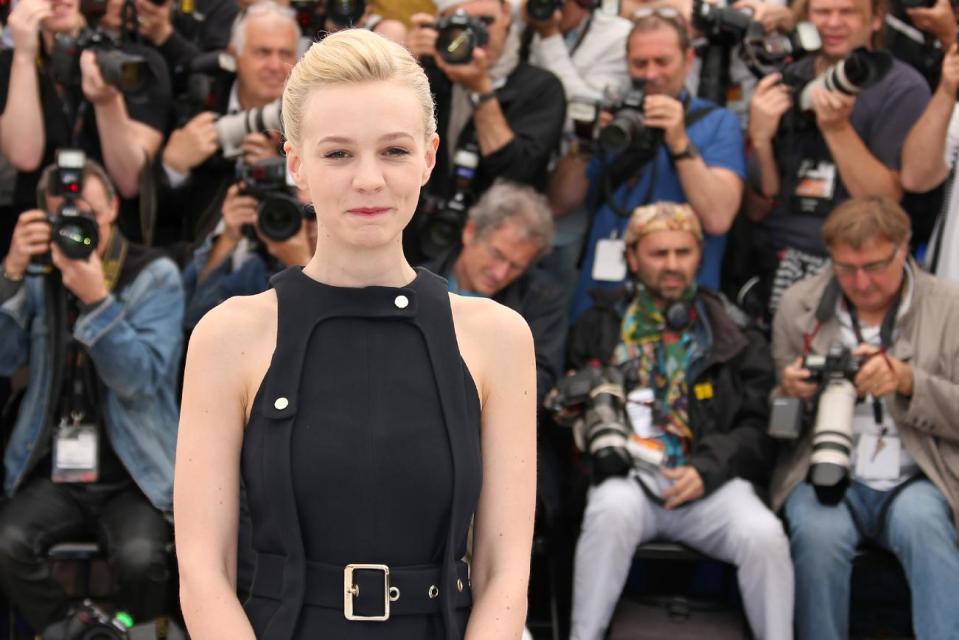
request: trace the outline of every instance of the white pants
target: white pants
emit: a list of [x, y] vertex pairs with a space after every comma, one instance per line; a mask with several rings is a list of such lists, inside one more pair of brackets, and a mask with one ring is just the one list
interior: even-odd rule
[[628, 575], [637, 546], [654, 539], [682, 542], [706, 555], [735, 565], [745, 611], [754, 635], [763, 640], [790, 640], [793, 634], [794, 579], [789, 544], [781, 522], [758, 498], [749, 482], [738, 478], [730, 480], [710, 496], [673, 510], [667, 510], [651, 501], [633, 477], [608, 479], [590, 490], [575, 558], [571, 640], [602, 640]]

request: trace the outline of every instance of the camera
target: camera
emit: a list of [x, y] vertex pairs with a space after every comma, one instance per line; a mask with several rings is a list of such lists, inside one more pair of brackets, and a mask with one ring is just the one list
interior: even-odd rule
[[900, 4], [903, 9], [922, 8], [931, 8], [936, 4], [936, 0], [900, 0]]
[[480, 161], [479, 148], [474, 144], [466, 144], [457, 149], [453, 157], [453, 172], [454, 188], [453, 195], [447, 200], [426, 196], [420, 208], [423, 215], [417, 229], [418, 249], [424, 258], [432, 259], [460, 242], [469, 208], [474, 203], [475, 195], [473, 186], [476, 172]]
[[173, 70], [173, 95], [177, 97], [174, 102], [174, 108], [176, 115], [176, 127], [181, 127], [194, 117], [204, 111], [215, 109], [215, 101], [214, 88], [217, 76], [223, 74], [235, 74], [236, 62], [233, 56], [223, 51], [210, 51], [199, 55], [182, 64], [178, 64]]
[[112, 617], [89, 599], [85, 599], [69, 618], [46, 629], [42, 636], [42, 640], [127, 640], [130, 636], [129, 630], [133, 625], [133, 619], [129, 614], [123, 611], [118, 612]]
[[598, 484], [607, 478], [615, 476], [625, 476], [633, 467], [634, 462], [628, 446], [631, 430], [627, 423], [625, 409], [626, 400], [622, 374], [618, 368], [612, 366], [602, 367], [597, 362], [560, 380], [546, 407], [557, 415], [568, 409], [582, 409], [582, 415], [573, 422], [573, 437], [577, 448], [589, 456], [593, 483]]
[[307, 209], [295, 198], [295, 186], [291, 184], [286, 169], [286, 162], [284, 158], [269, 158], [250, 165], [241, 164], [237, 167], [236, 179], [244, 183], [243, 193], [258, 200], [257, 215], [257, 227], [264, 236], [276, 242], [281, 242], [287, 240], [299, 232]]
[[[838, 343], [833, 343], [825, 356], [810, 354], [803, 359], [802, 367], [810, 372], [809, 382], [818, 385], [815, 401], [812, 437], [812, 451], [808, 478], [822, 504], [837, 504], [843, 497], [849, 482], [850, 458], [853, 442], [853, 417], [858, 397], [853, 381], [859, 370], [862, 361], [847, 348]], [[769, 429], [770, 435], [783, 439], [794, 439], [799, 436], [803, 415], [801, 399], [780, 397], [773, 401]]]
[[710, 43], [730, 48], [740, 43], [744, 38], [753, 20], [751, 11], [743, 11], [727, 7], [721, 7], [699, 0], [694, 0], [692, 16], [692, 22], [703, 34]]
[[326, 0], [326, 17], [339, 27], [345, 28], [354, 26], [360, 21], [364, 14], [366, 9], [366, 4], [364, 0]]
[[643, 109], [643, 105], [646, 95], [644, 88], [646, 82], [642, 79], [633, 79], [631, 89], [616, 103], [611, 106], [609, 110], [613, 112], [613, 119], [599, 131], [598, 138], [599, 145], [605, 150], [612, 153], [619, 153], [629, 148], [644, 149], [653, 149], [658, 143], [662, 134], [661, 130], [655, 130], [646, 127]]
[[216, 120], [214, 125], [223, 157], [229, 158], [241, 155], [241, 145], [246, 135], [250, 133], [261, 133], [273, 130], [282, 131], [281, 103], [279, 99], [265, 106], [251, 109], [237, 113], [222, 116]]
[[76, 36], [57, 34], [51, 56], [51, 68], [55, 81], [67, 86], [80, 86], [82, 81], [79, 58], [82, 52], [88, 49], [94, 52], [97, 65], [105, 82], [126, 94], [133, 95], [141, 94], [151, 85], [155, 77], [144, 57], [124, 52], [116, 38], [99, 28], [84, 27]]
[[594, 140], [601, 107], [600, 102], [589, 98], [581, 97], [573, 97], [567, 104], [567, 113], [572, 123], [574, 134], [579, 143], [581, 149], [592, 150]]
[[432, 26], [439, 32], [436, 40], [435, 47], [437, 53], [447, 64], [467, 64], [471, 62], [474, 50], [488, 43], [489, 39], [489, 34], [486, 23], [481, 19], [471, 17], [464, 11], [460, 9], [449, 16], [436, 21]]
[[49, 195], [62, 197], [63, 201], [55, 213], [48, 215], [47, 221], [51, 226], [51, 240], [68, 258], [76, 260], [87, 260], [99, 243], [99, 236], [97, 224], [91, 213], [80, 209], [77, 204], [82, 188], [83, 171], [86, 161], [85, 152], [75, 149], [61, 149], [56, 152], [56, 169], [49, 190]]
[[740, 51], [740, 57], [755, 76], [760, 78], [777, 71], [807, 54], [821, 49], [821, 39], [816, 26], [809, 22], [800, 22], [792, 33], [787, 34], [776, 31], [766, 33], [761, 23], [752, 22], [743, 41]]
[[551, 19], [555, 11], [560, 10], [564, 4], [563, 0], [528, 0], [526, 7], [527, 14], [531, 20], [540, 21], [546, 21]]
[[801, 111], [812, 111], [812, 92], [817, 86], [854, 96], [881, 81], [892, 68], [894, 57], [886, 50], [869, 50], [861, 47], [854, 50], [844, 59], [831, 66], [818, 76], [809, 82], [799, 91], [798, 106]]

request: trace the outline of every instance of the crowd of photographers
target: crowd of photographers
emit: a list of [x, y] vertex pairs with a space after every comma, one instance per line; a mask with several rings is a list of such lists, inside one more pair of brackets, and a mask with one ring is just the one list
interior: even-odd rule
[[[421, 61], [433, 91], [441, 140], [436, 165], [403, 241], [409, 259], [446, 277], [451, 292], [492, 298], [523, 314], [534, 334], [540, 403], [538, 517], [544, 527], [574, 539], [571, 638], [598, 640], [607, 630], [638, 544], [655, 539], [677, 541], [736, 566], [746, 617], [756, 638], [839, 638], [848, 636], [851, 561], [864, 540], [896, 554], [910, 585], [916, 637], [951, 638], [959, 624], [949, 600], [959, 587], [959, 421], [959, 342], [948, 329], [959, 314], [959, 199], [952, 185], [959, 149], [957, 17], [949, 0], [755, 0], [720, 1], [464, 0], [369, 5], [361, 0], [17, 0], [0, 4], [4, 48], [0, 54], [0, 356], [5, 498], [0, 499], [0, 588], [32, 629], [49, 639], [78, 637], [89, 624], [125, 625], [72, 606], [45, 558], [51, 544], [96, 538], [116, 569], [117, 607], [146, 622], [169, 606], [172, 487], [179, 375], [185, 338], [203, 315], [228, 297], [265, 291], [273, 274], [312, 258], [317, 230], [310, 206], [286, 179], [279, 104], [287, 74], [305, 47], [325, 33], [355, 25], [401, 42]], [[241, 535], [238, 590], [249, 585]]]

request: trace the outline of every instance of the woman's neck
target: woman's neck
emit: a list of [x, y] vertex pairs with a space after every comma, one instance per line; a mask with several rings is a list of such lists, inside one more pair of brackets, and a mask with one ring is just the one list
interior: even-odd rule
[[416, 272], [410, 265], [403, 254], [401, 240], [387, 246], [372, 249], [343, 247], [342, 245], [329, 246], [320, 239], [317, 243], [316, 253], [303, 270], [306, 275], [325, 284], [342, 287], [353, 287], [376, 286], [399, 287], [408, 285], [416, 276]]

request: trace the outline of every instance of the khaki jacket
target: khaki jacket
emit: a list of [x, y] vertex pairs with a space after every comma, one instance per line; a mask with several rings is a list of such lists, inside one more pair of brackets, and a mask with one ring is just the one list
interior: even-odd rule
[[[911, 263], [914, 289], [910, 306], [896, 322], [896, 338], [890, 352], [893, 356], [912, 365], [914, 377], [914, 391], [911, 399], [894, 393], [884, 398], [896, 424], [903, 445], [929, 480], [935, 484], [947, 499], [959, 530], [959, 286], [927, 274]], [[778, 377], [784, 368], [802, 354], [804, 333], [811, 333], [816, 325], [815, 312], [823, 292], [833, 275], [831, 267], [817, 275], [795, 284], [785, 292], [774, 320], [772, 349]], [[807, 476], [811, 452], [811, 430], [807, 430], [798, 440], [781, 448], [780, 457], [772, 477], [771, 500], [773, 508], [778, 510], [796, 485]], [[835, 317], [823, 324], [811, 344], [812, 352], [826, 353], [831, 343], [839, 339], [839, 323]]]

